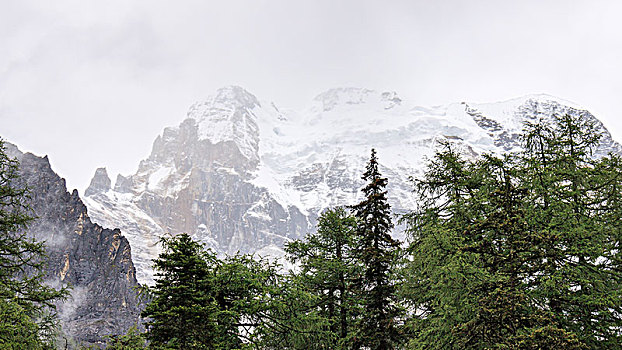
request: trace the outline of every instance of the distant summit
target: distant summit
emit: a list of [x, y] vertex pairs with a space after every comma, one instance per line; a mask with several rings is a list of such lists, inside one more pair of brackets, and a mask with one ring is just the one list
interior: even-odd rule
[[108, 191], [111, 187], [111, 181], [108, 176], [106, 168], [98, 168], [95, 173], [90, 183], [89, 187], [85, 190], [84, 195], [89, 196], [99, 193]]
[[373, 90], [351, 87], [345, 88], [337, 88], [328, 90], [316, 96], [313, 100], [321, 105], [321, 110], [327, 112], [334, 109], [338, 106], [343, 106], [364, 104], [372, 102], [387, 102], [386, 108], [389, 108], [396, 104], [400, 104], [401, 100], [396, 92], [383, 92], [381, 93]]
[[193, 105], [181, 125], [167, 128], [156, 138], [150, 156], [141, 162], [135, 175], [119, 176], [113, 190], [109, 190], [107, 175], [98, 169], [85, 200], [92, 218], [103, 226], [120, 227], [131, 243], [139, 281], [149, 283], [153, 282], [150, 261], [157, 255], [159, 235], [187, 232], [219, 253], [252, 252], [278, 256], [284, 243], [303, 236], [314, 229], [318, 214], [327, 207], [352, 204], [360, 200], [361, 176], [371, 147], [376, 148], [382, 173], [389, 178], [388, 195], [393, 209], [398, 213], [412, 209], [416, 205], [410, 178], [421, 174], [427, 158], [431, 157], [440, 141], [452, 142], [468, 155], [511, 152], [520, 149], [519, 135], [525, 122], [550, 119], [555, 114], [571, 114], [594, 120], [604, 135], [599, 152], [622, 152], [621, 148], [597, 119], [587, 111], [569, 102], [543, 94], [531, 95], [496, 103], [453, 103], [445, 106], [425, 107], [399, 97], [397, 93], [350, 87], [331, 89], [316, 96], [306, 110], [284, 112], [271, 102], [262, 101], [241, 87], [229, 86], [218, 90], [210, 97]]
[[231, 85], [218, 89], [215, 94], [208, 98], [206, 104], [217, 105], [221, 104], [230, 106], [233, 105], [240, 107], [253, 108], [260, 105], [259, 102], [255, 96], [243, 88], [238, 86]]

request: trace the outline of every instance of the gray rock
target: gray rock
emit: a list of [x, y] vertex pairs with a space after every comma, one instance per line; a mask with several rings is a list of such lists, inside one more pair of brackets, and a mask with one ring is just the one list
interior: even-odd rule
[[[29, 153], [23, 154], [15, 146], [7, 144], [8, 155], [19, 159], [20, 181], [29, 188], [31, 198], [29, 203], [36, 218], [28, 229], [28, 233], [38, 241], [45, 242], [47, 256], [46, 282], [54, 287], [71, 286], [71, 294], [67, 301], [57, 303], [63, 333], [69, 338], [83, 344], [103, 344], [105, 335], [125, 333], [131, 326], [140, 322], [140, 305], [137, 296], [137, 282], [129, 243], [118, 229], [107, 229], [93, 223], [88, 215], [87, 209], [80, 199], [76, 189], [71, 194], [66, 190], [65, 180], [59, 177], [51, 168], [47, 157], [41, 158]], [[105, 181], [101, 181], [106, 172], [98, 170], [99, 180], [91, 182], [105, 185]]]
[[[124, 177], [119, 175], [114, 191], [87, 196], [85, 200], [95, 221], [106, 226], [120, 227], [132, 245], [140, 282], [153, 283], [150, 261], [157, 256], [158, 236], [185, 232], [220, 253], [279, 253], [284, 243], [313, 231], [319, 213], [328, 207], [353, 204], [360, 200], [361, 178], [371, 147], [378, 149], [381, 171], [388, 179], [388, 198], [394, 212], [399, 215], [416, 207], [417, 198], [413, 193], [412, 178], [420, 176], [440, 141], [452, 143], [469, 158], [485, 153], [504, 153], [519, 150], [522, 123], [562, 113], [570, 113], [595, 120], [604, 136], [599, 152], [620, 152], [621, 148], [590, 113], [559, 102], [549, 96], [530, 96], [493, 104], [456, 104], [424, 108], [402, 99], [392, 92], [379, 93], [372, 90], [353, 88], [332, 89], [317, 96], [308, 110], [297, 112], [280, 110], [272, 103], [260, 104], [256, 97], [239, 87], [227, 87], [217, 91], [215, 95], [190, 107], [187, 118], [178, 127], [168, 127], [155, 139], [150, 157], [140, 162], [137, 173]], [[394, 233], [399, 238], [403, 238], [403, 227], [398, 226]]]
[[132, 185], [131, 179], [123, 176], [119, 174], [117, 177], [114, 188], [115, 191], [121, 193], [131, 193]]
[[84, 195], [87, 196], [93, 195], [98, 193], [105, 192], [111, 189], [111, 181], [107, 173], [106, 168], [98, 168], [95, 173], [91, 181], [89, 187], [85, 191]]

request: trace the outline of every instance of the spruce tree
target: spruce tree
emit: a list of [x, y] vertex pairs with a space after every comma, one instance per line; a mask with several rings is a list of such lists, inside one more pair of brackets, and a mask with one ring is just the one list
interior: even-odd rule
[[386, 193], [387, 180], [379, 172], [376, 151], [372, 148], [371, 157], [361, 178], [368, 183], [362, 190], [365, 197], [362, 201], [351, 208], [357, 220], [358, 257], [363, 269], [362, 274], [358, 282], [359, 294], [363, 310], [357, 325], [355, 345], [371, 349], [395, 349], [400, 340], [397, 322], [400, 312], [397, 301], [395, 281], [392, 277], [392, 270], [395, 266], [398, 256], [399, 242], [390, 235], [394, 226], [392, 222], [392, 215]]

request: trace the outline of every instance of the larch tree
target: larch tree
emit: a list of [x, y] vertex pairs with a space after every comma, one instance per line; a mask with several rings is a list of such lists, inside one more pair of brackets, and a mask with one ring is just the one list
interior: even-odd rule
[[10, 348], [53, 349], [58, 331], [58, 324], [54, 302], [66, 297], [67, 289], [56, 290], [44, 283], [46, 258], [44, 244], [27, 235], [28, 224], [35, 218], [28, 204], [29, 190], [20, 182], [18, 161], [7, 156], [2, 140], [0, 140], [0, 347]]
[[622, 217], [619, 206], [622, 169], [619, 155], [599, 153], [601, 135], [594, 120], [585, 115], [564, 115], [555, 116], [553, 122], [528, 125], [524, 139], [526, 151], [521, 157], [526, 185], [529, 186], [530, 224], [533, 230], [541, 233], [546, 243], [542, 248], [542, 268], [533, 280], [532, 285], [539, 299], [545, 301], [547, 309], [551, 310], [555, 321], [562, 327], [574, 333], [591, 349], [603, 348], [614, 349], [622, 348], [622, 337], [619, 330], [622, 326], [622, 271], [619, 264], [622, 223]]
[[358, 310], [358, 305], [354, 292], [354, 281], [360, 272], [360, 266], [356, 259], [356, 249], [355, 242], [356, 222], [354, 218], [348, 214], [344, 208], [339, 207], [324, 211], [318, 221], [317, 232], [308, 234], [304, 239], [291, 242], [286, 247], [288, 259], [299, 265], [299, 270], [295, 277], [301, 288], [313, 296], [313, 302], [309, 304], [310, 308], [318, 311], [318, 316], [322, 317], [324, 327], [321, 331], [323, 335], [323, 342], [326, 349], [343, 349], [347, 348]]
[[518, 180], [518, 170], [504, 158], [485, 156], [475, 162], [465, 160], [447, 143], [431, 162], [423, 178], [415, 182], [420, 196], [420, 208], [407, 216], [411, 258], [404, 274], [406, 278], [402, 291], [415, 313], [409, 322], [410, 334], [409, 349], [531, 349], [563, 347], [570, 349], [580, 349], [575, 336], [559, 328], [546, 310], [542, 310], [528, 293], [530, 276], [538, 271], [542, 257], [541, 248], [545, 242], [540, 233], [528, 229], [527, 218], [529, 206], [526, 190]]
[[415, 314], [409, 322], [412, 337], [408, 348], [417, 349], [543, 349], [556, 348], [579, 349], [619, 349], [622, 308], [619, 246], [622, 221], [619, 208], [621, 167], [618, 155], [595, 157], [599, 136], [589, 119], [578, 116], [556, 116], [551, 123], [543, 121], [525, 126], [523, 151], [500, 158], [490, 155], [467, 161], [449, 145], [433, 158], [423, 178], [415, 181], [420, 207], [406, 217], [412, 259], [408, 264], [403, 292]]

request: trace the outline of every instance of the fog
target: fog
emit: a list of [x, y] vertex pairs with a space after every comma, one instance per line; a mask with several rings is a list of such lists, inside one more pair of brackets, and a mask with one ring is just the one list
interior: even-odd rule
[[68, 186], [83, 191], [97, 167], [107, 166], [111, 177], [135, 172], [138, 161], [148, 155], [152, 142], [165, 126], [176, 125], [184, 118], [189, 105], [208, 96], [220, 87], [233, 84], [242, 86], [262, 100], [273, 101], [280, 108], [304, 109], [318, 93], [333, 87], [352, 86], [397, 92], [400, 96], [426, 106], [462, 101], [491, 102], [533, 93], [546, 93], [566, 99], [585, 107], [603, 121], [617, 141], [622, 141], [622, 118], [618, 118], [618, 100], [622, 93], [622, 75], [618, 64], [622, 61], [622, 22], [617, 18], [622, 11], [622, 3], [611, 1], [304, 1], [105, 1], [18, 1], [0, 3], [0, 136], [18, 145], [22, 150], [50, 156], [54, 170], [67, 179]]

